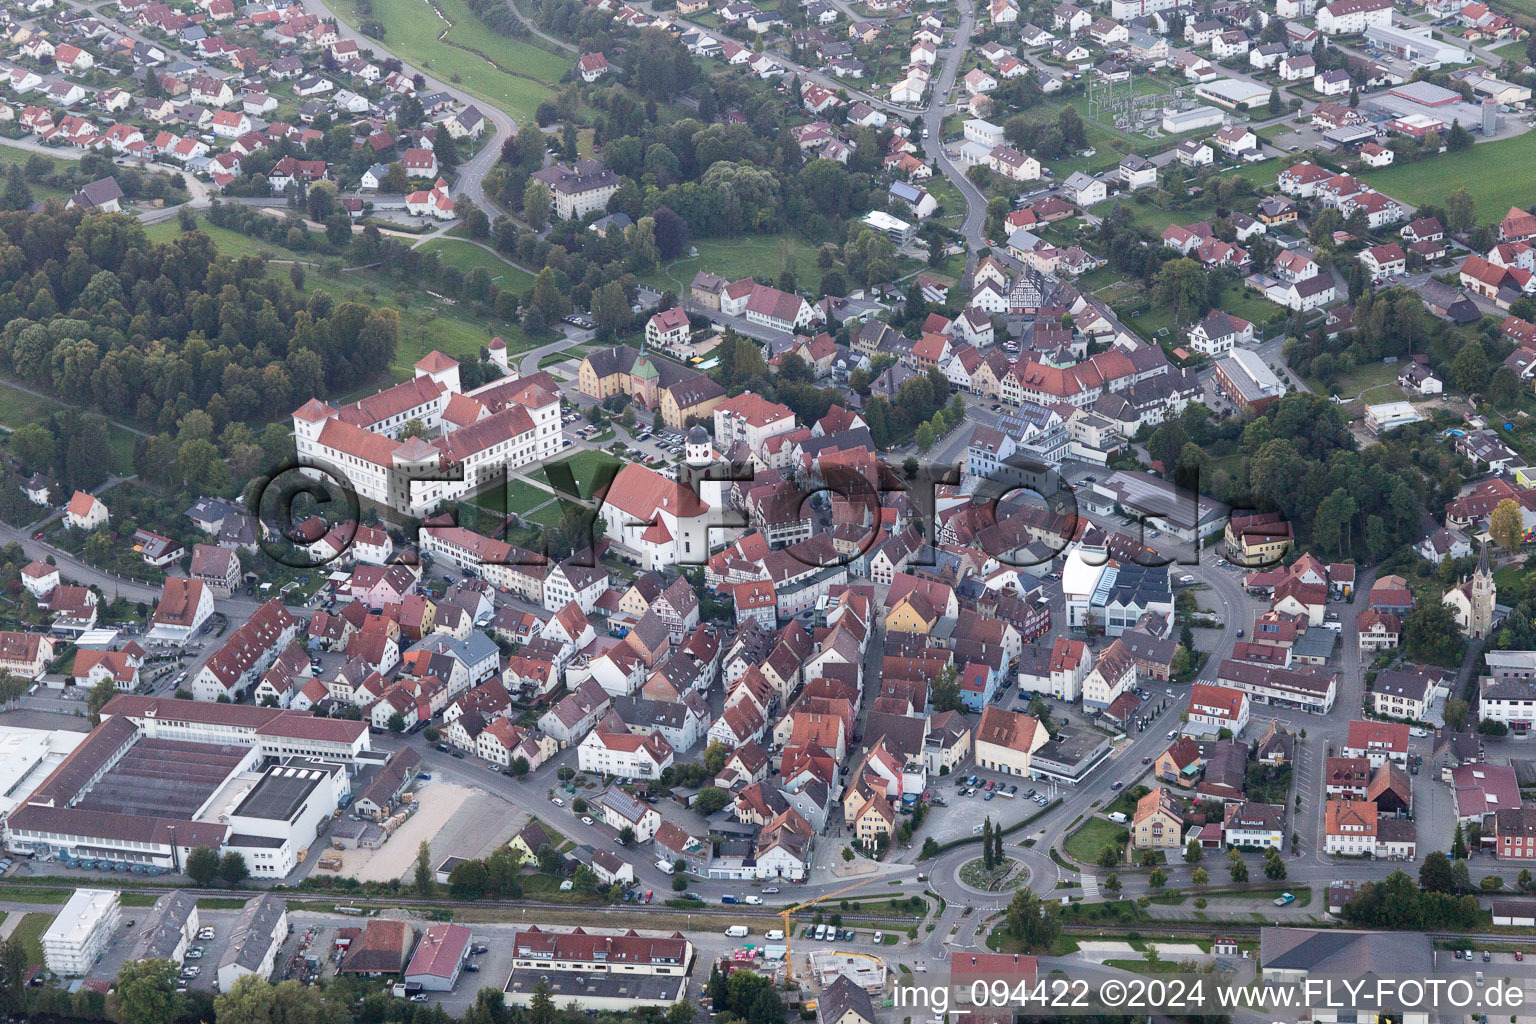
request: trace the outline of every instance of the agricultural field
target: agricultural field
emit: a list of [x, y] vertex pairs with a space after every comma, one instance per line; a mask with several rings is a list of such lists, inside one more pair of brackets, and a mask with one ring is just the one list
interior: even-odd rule
[[[524, 123], [532, 123], [537, 106], [552, 95], [553, 88], [573, 62], [528, 43], [497, 36], [477, 20], [461, 0], [439, 0], [440, 15], [427, 0], [374, 0], [371, 17], [385, 26], [384, 45], [398, 56], [440, 79], [451, 83], [509, 113]], [[338, 15], [355, 28], [362, 20], [350, 1], [335, 8]]]
[[1530, 168], [1536, 160], [1536, 132], [1528, 132], [1515, 138], [1476, 145], [1459, 153], [1442, 155], [1431, 159], [1363, 173], [1359, 176], [1374, 187], [1402, 201], [1415, 205], [1443, 202], [1445, 195], [1458, 187], [1465, 187], [1475, 200], [1477, 220], [1486, 223], [1499, 221], [1511, 206], [1524, 206], [1530, 199]]

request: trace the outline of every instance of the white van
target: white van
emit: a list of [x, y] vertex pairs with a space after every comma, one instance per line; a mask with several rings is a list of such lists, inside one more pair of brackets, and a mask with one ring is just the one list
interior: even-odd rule
[[769, 941], [783, 941], [785, 932], [779, 929], [773, 929], [765, 932], [765, 939]]
[[1126, 815], [1122, 812], [1113, 812], [1108, 815], [1108, 819], [1112, 822], [1118, 824], [1124, 824], [1128, 821]]
[[663, 858], [657, 860], [656, 867], [665, 874], [670, 875], [674, 873], [673, 863]]
[[747, 895], [745, 898], [745, 903], [749, 905], [763, 905], [763, 900], [760, 896], [754, 895]]
[[815, 926], [813, 937], [816, 941], [824, 941], [826, 938], [827, 926], [824, 924], [819, 924]]
[[737, 938], [746, 937], [749, 933], [748, 927], [744, 925], [734, 925], [727, 928], [724, 933], [728, 937]]

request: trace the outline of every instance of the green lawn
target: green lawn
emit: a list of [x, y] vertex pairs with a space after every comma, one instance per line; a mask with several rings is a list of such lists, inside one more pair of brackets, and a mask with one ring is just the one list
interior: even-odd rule
[[552, 466], [567, 466], [573, 475], [578, 497], [585, 499], [590, 498], [599, 472], [603, 467], [621, 465], [621, 461], [606, 453], [593, 450], [582, 450], [561, 461], [539, 470], [546, 482], [558, 488], [560, 487], [548, 471]]
[[1100, 817], [1091, 817], [1065, 839], [1064, 848], [1067, 853], [1078, 860], [1090, 864], [1094, 863], [1104, 846], [1111, 844], [1122, 847], [1128, 837], [1128, 829]]
[[1416, 205], [1442, 202], [1446, 194], [1458, 187], [1465, 187], [1475, 200], [1478, 221], [1498, 222], [1512, 205], [1523, 207], [1531, 202], [1530, 169], [1536, 162], [1536, 133], [1529, 132], [1512, 139], [1477, 145], [1461, 152], [1364, 173], [1359, 176], [1376, 188], [1402, 201]]
[[[198, 229], [209, 236], [220, 253], [236, 258], [251, 255], [263, 255], [276, 259], [318, 261], [317, 254], [296, 252], [283, 245], [250, 237], [236, 231], [214, 225], [205, 218], [198, 218]], [[177, 218], [158, 222], [145, 228], [146, 237], [153, 243], [172, 242], [183, 233]]]
[[[1404, 400], [1406, 396], [1396, 382], [1399, 367], [1377, 361], [1361, 364], [1347, 374], [1342, 374], [1333, 392], [1346, 399], [1352, 399], [1363, 393], [1366, 404], [1377, 404]], [[1318, 393], [1329, 394], [1327, 388], [1317, 381], [1309, 381], [1309, 385]]]
[[53, 921], [56, 915], [45, 913], [26, 913], [11, 935], [11, 941], [20, 943], [27, 952], [27, 961], [29, 965], [43, 965], [45, 961], [40, 941], [42, 935]]
[[1285, 311], [1279, 306], [1256, 292], [1252, 292], [1239, 282], [1228, 287], [1222, 294], [1220, 308], [1226, 312], [1260, 325], [1277, 316], [1284, 315]]
[[755, 275], [765, 275], [776, 281], [786, 262], [786, 257], [792, 258], [800, 289], [817, 292], [823, 272], [816, 266], [816, 245], [791, 234], [776, 235], [752, 235], [733, 238], [714, 238], [695, 241], [699, 256], [675, 260], [640, 278], [641, 283], [662, 290], [686, 291], [696, 273], [702, 270], [714, 273], [731, 281]]
[[496, 254], [470, 242], [439, 238], [424, 243], [418, 247], [423, 252], [438, 252], [442, 264], [456, 267], [466, 273], [478, 268], [484, 268], [500, 288], [509, 289], [521, 295], [531, 290], [534, 280], [533, 276], [524, 271], [512, 266]]
[[[56, 406], [51, 400], [16, 390], [0, 380], [0, 425], [14, 429], [29, 422], [35, 422], [50, 413]], [[118, 475], [128, 475], [133, 473], [133, 455], [137, 437], [109, 420], [108, 429], [112, 455], [111, 470]]]
[[[438, 38], [447, 26], [426, 0], [373, 0], [371, 17], [384, 25], [386, 33], [382, 45], [402, 58], [510, 113], [526, 124], [532, 123], [537, 105], [553, 95], [553, 85], [572, 63], [532, 45], [496, 36], [477, 21], [462, 0], [439, 0], [444, 13], [455, 22], [448, 37], [463, 46], [484, 50], [486, 58]], [[337, 14], [354, 27], [361, 22], [355, 3], [347, 2], [335, 8]]]
[[[415, 362], [436, 348], [456, 358], [476, 355], [495, 335], [503, 338], [511, 355], [534, 347], [541, 342], [528, 336], [519, 325], [475, 317], [464, 305], [441, 302], [414, 285], [400, 282], [376, 271], [352, 270], [333, 277], [321, 272], [310, 272], [305, 290], [325, 289], [336, 299], [397, 308], [401, 315], [401, 331], [396, 356], [389, 369], [389, 384], [413, 375]], [[485, 265], [493, 277], [503, 275], [502, 286], [521, 292], [531, 289], [532, 278], [484, 250], [472, 245], [442, 238], [424, 244], [447, 254], [448, 261], [466, 271], [476, 265]], [[275, 259], [317, 260], [316, 254], [298, 253], [283, 246], [250, 238], [233, 230], [217, 227], [200, 218], [197, 226], [213, 240], [219, 252], [233, 256], [267, 255]], [[168, 241], [180, 235], [179, 225], [173, 220], [150, 225], [145, 232], [152, 241]], [[268, 270], [287, 277], [286, 264]], [[377, 390], [377, 384], [362, 390], [364, 394]]]

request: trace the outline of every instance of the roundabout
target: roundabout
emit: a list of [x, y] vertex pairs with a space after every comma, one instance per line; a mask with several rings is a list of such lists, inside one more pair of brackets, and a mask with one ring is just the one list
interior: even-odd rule
[[1010, 892], [1025, 884], [1029, 877], [1029, 872], [1022, 861], [1007, 856], [998, 864], [988, 867], [980, 856], [966, 861], [958, 867], [957, 877], [963, 887], [977, 892], [993, 894]]

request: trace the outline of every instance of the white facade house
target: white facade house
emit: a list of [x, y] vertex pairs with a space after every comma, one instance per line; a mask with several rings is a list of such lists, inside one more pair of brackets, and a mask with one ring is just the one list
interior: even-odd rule
[[121, 917], [120, 894], [114, 890], [80, 888], [75, 891], [41, 937], [41, 944], [48, 969], [61, 976], [81, 976], [87, 973], [114, 936]]

